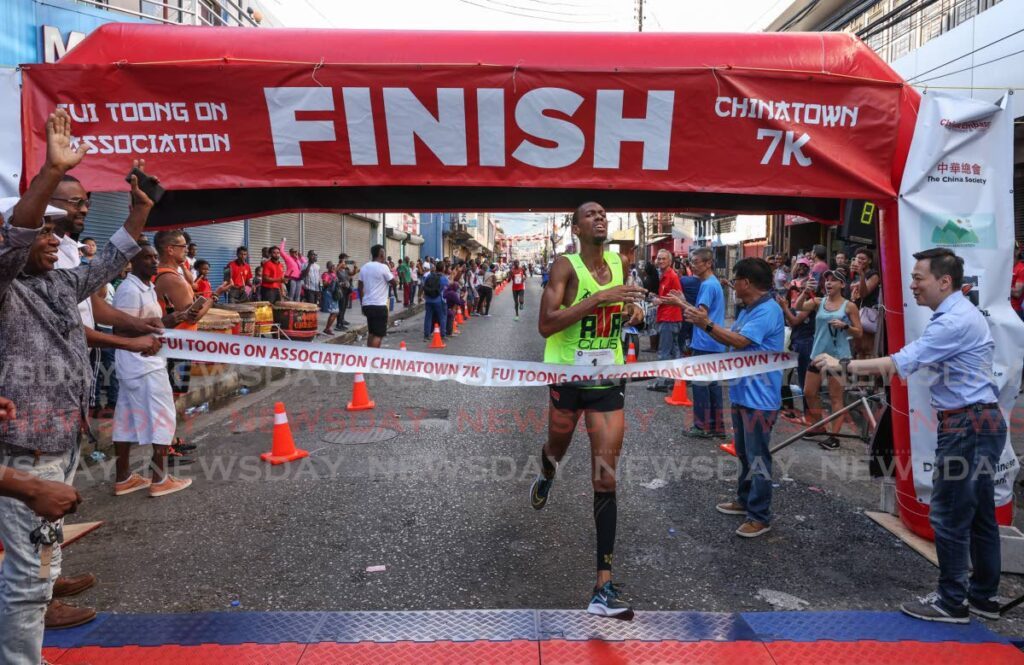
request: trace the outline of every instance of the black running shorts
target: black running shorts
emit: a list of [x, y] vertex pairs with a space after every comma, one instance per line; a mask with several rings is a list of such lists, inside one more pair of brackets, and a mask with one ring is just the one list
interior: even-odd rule
[[551, 385], [549, 391], [552, 406], [560, 410], [577, 411], [612, 412], [624, 409], [624, 386], [615, 386], [604, 388], [584, 388], [561, 385]]

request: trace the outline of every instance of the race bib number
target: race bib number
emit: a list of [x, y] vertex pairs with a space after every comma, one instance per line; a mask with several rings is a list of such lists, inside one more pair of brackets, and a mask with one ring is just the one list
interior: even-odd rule
[[513, 276], [513, 281], [515, 285], [518, 285], [522, 283], [522, 276], [518, 274], [517, 274]]
[[615, 353], [613, 349], [602, 349], [600, 350], [577, 350], [575, 353], [575, 366], [602, 366], [615, 364]]

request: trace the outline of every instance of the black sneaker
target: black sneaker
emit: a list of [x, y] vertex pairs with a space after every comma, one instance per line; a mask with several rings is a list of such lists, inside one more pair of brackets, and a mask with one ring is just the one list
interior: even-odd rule
[[553, 484], [554, 479], [546, 479], [543, 474], [539, 474], [532, 485], [531, 490], [531, 505], [536, 510], [542, 509], [546, 504], [550, 490]]
[[647, 387], [647, 391], [662, 392], [666, 393], [669, 391], [669, 387], [664, 385], [658, 384], [653, 384]]
[[1001, 605], [994, 600], [970, 599], [968, 608], [970, 613], [982, 618], [995, 621], [1001, 618], [1000, 610]]
[[692, 438], [696, 438], [707, 439], [712, 438], [712, 434], [704, 430], [697, 427], [691, 427], [685, 432], [685, 436]]
[[619, 598], [619, 591], [611, 581], [598, 588], [594, 589], [593, 594], [587, 609], [588, 613], [600, 616], [614, 618], [628, 621], [633, 619], [634, 611], [628, 603]]
[[903, 613], [911, 617], [927, 621], [958, 624], [968, 624], [970, 620], [970, 613], [966, 605], [959, 608], [949, 608], [941, 599], [938, 593], [933, 592], [915, 601], [902, 604], [900, 608]]
[[825, 450], [832, 451], [838, 450], [840, 447], [840, 442], [838, 438], [834, 436], [828, 436], [827, 438], [818, 442], [819, 447]]

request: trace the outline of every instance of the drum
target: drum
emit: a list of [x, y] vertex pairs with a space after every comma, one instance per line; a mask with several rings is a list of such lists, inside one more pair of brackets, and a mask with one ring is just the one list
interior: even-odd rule
[[233, 330], [233, 334], [245, 336], [254, 336], [256, 333], [256, 308], [253, 304], [247, 303], [237, 303], [233, 304], [220, 304], [216, 309], [231, 311], [237, 313], [240, 318], [240, 326], [235, 330]]
[[[212, 307], [198, 322], [197, 330], [204, 333], [236, 334], [241, 324], [240, 315], [236, 312]], [[224, 363], [196, 361], [192, 363], [192, 376], [212, 376], [224, 372], [228, 366]]]
[[273, 332], [274, 314], [271, 303], [264, 301], [254, 301], [249, 304], [255, 308], [255, 335], [262, 335]]
[[311, 341], [318, 331], [318, 307], [312, 303], [294, 302], [280, 302], [273, 305], [274, 321], [288, 338]]

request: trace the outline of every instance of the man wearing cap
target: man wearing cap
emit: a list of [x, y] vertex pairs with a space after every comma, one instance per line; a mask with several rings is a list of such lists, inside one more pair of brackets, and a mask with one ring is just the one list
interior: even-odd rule
[[[84, 143], [72, 150], [70, 118], [62, 109], [47, 119], [47, 153], [45, 163], [3, 226], [4, 245], [0, 246], [0, 347], [4, 352], [5, 371], [0, 376], [0, 392], [20, 407], [17, 419], [0, 423], [0, 464], [49, 480], [71, 484], [78, 460], [93, 381], [85, 336], [77, 304], [117, 276], [138, 247], [133, 238], [141, 233], [153, 204], [132, 177], [132, 209], [124, 225], [90, 263], [71, 270], [55, 270], [61, 243], [53, 232], [53, 222], [45, 220], [46, 204], [67, 172], [80, 162], [89, 146]], [[60, 545], [36, 547], [29, 534], [41, 524], [37, 515], [24, 504], [9, 497], [0, 497], [0, 538], [8, 553], [0, 569], [0, 662], [9, 665], [35, 665], [40, 662], [44, 615], [52, 594], [53, 583], [61, 568]], [[133, 350], [155, 354], [160, 349], [160, 338], [149, 335], [132, 338]]]
[[875, 374], [890, 377], [895, 373], [904, 379], [922, 369], [928, 373], [931, 406], [936, 410], [938, 423], [930, 512], [940, 570], [937, 591], [900, 607], [905, 614], [922, 620], [951, 623], [969, 623], [971, 613], [993, 620], [1000, 618], [999, 603], [995, 600], [1000, 580], [1000, 536], [995, 516], [994, 477], [1006, 441], [1007, 425], [998, 403], [998, 388], [993, 377], [994, 342], [984, 315], [962, 294], [963, 259], [947, 248], [935, 248], [916, 253], [910, 287], [917, 303], [935, 312], [921, 336], [893, 355], [875, 359], [840, 360], [825, 353], [813, 359], [819, 371], [839, 371], [853, 375]]

